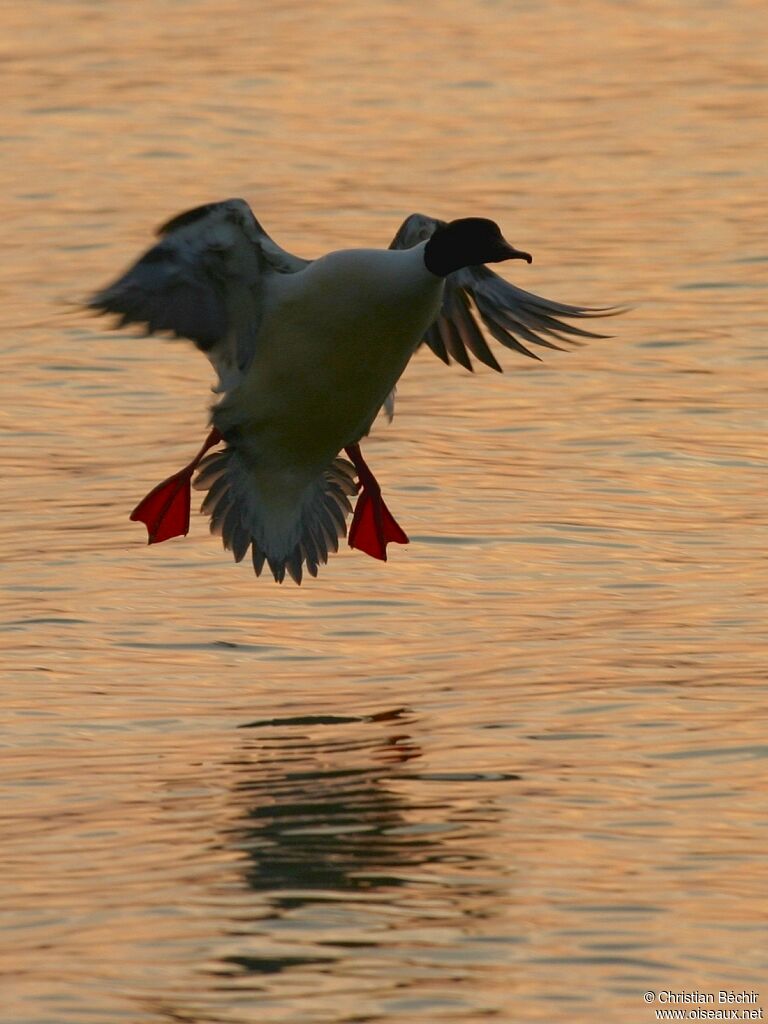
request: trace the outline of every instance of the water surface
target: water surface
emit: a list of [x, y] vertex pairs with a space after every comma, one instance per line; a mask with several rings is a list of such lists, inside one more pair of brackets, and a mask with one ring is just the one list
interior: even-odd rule
[[[482, 2], [245, 5], [163, 1], [151, 4], [42, 2], [2, 11], [2, 373], [3, 778], [1, 1018], [9, 1024], [245, 1024], [249, 1022], [652, 1021], [644, 990], [759, 989], [766, 976], [766, 611], [766, 192], [764, 12], [762, 4]], [[108, 280], [149, 241], [151, 227], [187, 206], [242, 195], [281, 244], [308, 257], [342, 245], [386, 245], [405, 214], [492, 215], [535, 264], [504, 269], [520, 285], [567, 302], [632, 304], [609, 339], [538, 363], [504, 352], [505, 376], [481, 370], [473, 377], [420, 352], [399, 388], [397, 418], [368, 441], [366, 453], [412, 542], [383, 565], [345, 549], [308, 585], [279, 587], [230, 561], [198, 515], [188, 538], [149, 549], [126, 513], [151, 485], [186, 461], [203, 438], [211, 370], [187, 347], [115, 334], [67, 306]]]

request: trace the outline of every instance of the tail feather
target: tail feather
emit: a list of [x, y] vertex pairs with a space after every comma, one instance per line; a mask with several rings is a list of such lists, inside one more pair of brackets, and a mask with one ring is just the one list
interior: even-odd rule
[[326, 563], [329, 553], [338, 550], [339, 538], [346, 536], [346, 521], [353, 508], [349, 498], [357, 492], [354, 467], [346, 459], [336, 458], [315, 480], [308, 484], [295, 502], [285, 501], [284, 496], [260, 493], [257, 473], [250, 458], [236, 448], [227, 447], [208, 456], [202, 462], [193, 486], [207, 492], [202, 504], [202, 511], [209, 514], [211, 532], [221, 535], [225, 548], [231, 550], [236, 561], [242, 561], [250, 548], [254, 572], [259, 576], [266, 562], [277, 582], [282, 582], [287, 573], [297, 584], [301, 583], [304, 571], [317, 577], [319, 565]]
[[260, 576], [265, 560], [265, 555], [261, 550], [254, 546], [252, 548], [252, 560], [254, 569], [256, 576]]

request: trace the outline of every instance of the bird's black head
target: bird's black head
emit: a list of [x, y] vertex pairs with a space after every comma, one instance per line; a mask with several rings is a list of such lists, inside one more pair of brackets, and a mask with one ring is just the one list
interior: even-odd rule
[[424, 252], [424, 262], [428, 271], [443, 278], [452, 272], [467, 266], [499, 262], [510, 259], [522, 259], [531, 264], [532, 256], [516, 249], [504, 239], [498, 226], [494, 221], [484, 218], [461, 218], [438, 227], [427, 243]]

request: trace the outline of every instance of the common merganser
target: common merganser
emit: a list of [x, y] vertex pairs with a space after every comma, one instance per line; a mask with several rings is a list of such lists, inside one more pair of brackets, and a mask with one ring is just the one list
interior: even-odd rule
[[[312, 262], [287, 253], [267, 235], [244, 200], [234, 199], [203, 205], [172, 218], [157, 231], [161, 239], [113, 283], [92, 297], [88, 305], [95, 311], [121, 314], [116, 326], [143, 323], [148, 334], [164, 332], [193, 341], [209, 358], [220, 380], [214, 390], [224, 396], [212, 409], [212, 430], [190, 465], [155, 487], [130, 515], [147, 526], [150, 545], [189, 532], [192, 476], [196, 488], [207, 491], [202, 508], [238, 562], [250, 549], [257, 576], [266, 561], [278, 583], [288, 574], [300, 584], [304, 567], [313, 577], [345, 534], [352, 496], [359, 492], [349, 534], [349, 545], [385, 561], [387, 544], [409, 542], [382, 499], [380, 489], [359, 448], [381, 409], [392, 418], [395, 386], [416, 349], [424, 342], [447, 364], [453, 359], [471, 371], [470, 352], [483, 363], [501, 372], [477, 322], [469, 300], [490, 334], [503, 345], [538, 359], [519, 339], [555, 349], [575, 337], [602, 337], [561, 320], [609, 315], [619, 310], [565, 305], [536, 296], [503, 280], [483, 264], [533, 257], [509, 245], [493, 220], [471, 217], [447, 222], [415, 213], [405, 219], [388, 249], [355, 249], [332, 252]], [[224, 449], [205, 454], [223, 441]]]

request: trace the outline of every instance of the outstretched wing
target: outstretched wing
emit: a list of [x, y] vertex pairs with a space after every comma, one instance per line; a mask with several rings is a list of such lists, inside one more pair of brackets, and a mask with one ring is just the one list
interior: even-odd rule
[[120, 317], [117, 326], [133, 323], [144, 325], [149, 334], [165, 332], [191, 340], [207, 355], [219, 376], [219, 390], [227, 390], [240, 380], [252, 361], [260, 320], [261, 294], [266, 277], [273, 273], [295, 273], [309, 263], [282, 250], [265, 232], [244, 200], [231, 199], [201, 206], [174, 217], [157, 230], [161, 240], [151, 248], [118, 279], [92, 297], [87, 306], [101, 313], [117, 313]]
[[[513, 285], [483, 265], [464, 268], [447, 275], [442, 306], [437, 318], [424, 335], [423, 341], [448, 365], [453, 359], [472, 372], [471, 353], [482, 363], [500, 372], [502, 368], [488, 345], [480, 325], [484, 325], [490, 335], [503, 345], [535, 359], [540, 358], [522, 342], [530, 343], [552, 349], [562, 349], [555, 341], [577, 344], [575, 339], [608, 337], [576, 326], [564, 320], [611, 316], [623, 311], [617, 307], [597, 308], [568, 305], [543, 298]], [[430, 237], [438, 227], [445, 226], [446, 222], [420, 214], [412, 214], [402, 224], [390, 245], [392, 249], [410, 248]]]

